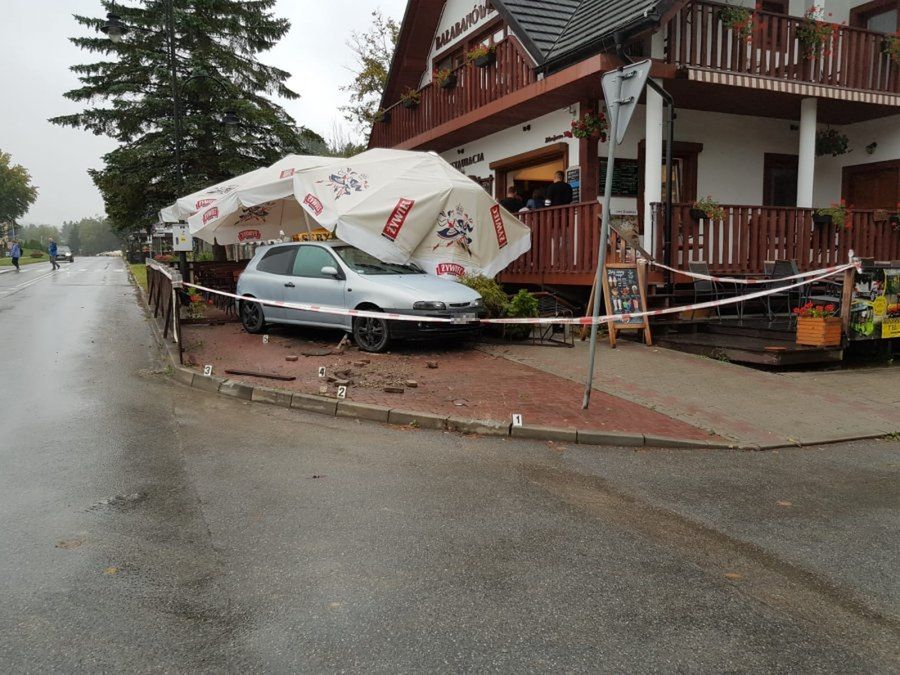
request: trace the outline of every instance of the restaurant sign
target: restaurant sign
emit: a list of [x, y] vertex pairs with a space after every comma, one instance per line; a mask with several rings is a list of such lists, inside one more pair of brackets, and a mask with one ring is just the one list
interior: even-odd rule
[[451, 162], [452, 166], [459, 171], [461, 171], [470, 166], [478, 163], [484, 161], [484, 153], [477, 153], [470, 156]]
[[893, 268], [877, 268], [866, 270], [857, 275], [854, 290], [850, 326], [852, 339], [888, 339], [900, 337], [900, 269]]
[[452, 25], [442, 32], [436, 35], [435, 40], [435, 50], [439, 50], [466, 33], [488, 17], [496, 12], [494, 8], [490, 6], [489, 2], [485, 2], [480, 5], [476, 4], [471, 10]]

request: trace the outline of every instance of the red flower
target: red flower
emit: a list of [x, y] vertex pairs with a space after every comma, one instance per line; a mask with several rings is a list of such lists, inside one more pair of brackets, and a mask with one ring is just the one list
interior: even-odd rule
[[573, 137], [573, 133], [570, 131], [566, 131], [562, 134], [566, 137], [571, 138]]
[[836, 311], [835, 310], [835, 305], [833, 304], [829, 304], [825, 305], [825, 311], [830, 312]]

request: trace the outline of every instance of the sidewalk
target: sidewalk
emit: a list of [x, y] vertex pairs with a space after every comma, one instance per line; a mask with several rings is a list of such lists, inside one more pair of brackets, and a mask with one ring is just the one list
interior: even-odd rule
[[[900, 367], [888, 367], [835, 371], [771, 373], [697, 356], [620, 340], [616, 350], [603, 341], [598, 346], [594, 386], [596, 390], [633, 402], [652, 410], [743, 444], [803, 443], [812, 444], [846, 438], [900, 432]], [[576, 342], [576, 349], [557, 349], [519, 345], [483, 347], [486, 352], [577, 382], [584, 380], [588, 353], [588, 342]]]

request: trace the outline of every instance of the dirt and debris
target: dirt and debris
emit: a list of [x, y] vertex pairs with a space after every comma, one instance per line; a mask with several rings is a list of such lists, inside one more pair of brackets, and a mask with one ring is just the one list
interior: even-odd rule
[[405, 392], [404, 387], [386, 386], [382, 390], [387, 393], [402, 394]]
[[285, 361], [290, 362], [296, 362], [300, 359], [298, 355], [289, 355], [285, 357]]

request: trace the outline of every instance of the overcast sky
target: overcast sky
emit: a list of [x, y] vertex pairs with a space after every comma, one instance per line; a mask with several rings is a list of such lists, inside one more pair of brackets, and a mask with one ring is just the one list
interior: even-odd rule
[[[63, 98], [62, 93], [79, 85], [68, 66], [89, 61], [91, 55], [78, 49], [67, 40], [82, 31], [72, 18], [73, 13], [102, 16], [100, 0], [2, 0], [3, 16], [0, 31], [0, 149], [11, 154], [14, 162], [27, 167], [40, 195], [21, 223], [61, 225], [63, 221], [104, 213], [102, 199], [87, 174], [87, 168], [101, 167], [101, 156], [115, 147], [111, 140], [82, 130], [59, 127], [46, 122], [50, 117], [79, 111], [79, 106]], [[262, 55], [261, 60], [293, 73], [288, 86], [302, 95], [299, 100], [282, 103], [298, 122], [329, 138], [334, 123], [342, 118], [337, 109], [347, 99], [339, 88], [351, 79], [346, 68], [353, 60], [345, 44], [352, 30], [365, 30], [370, 24], [370, 12], [376, 8], [399, 21], [407, 0], [329, 0], [326, 4], [309, 0], [279, 0], [275, 13], [292, 21], [291, 31], [272, 52]]]

